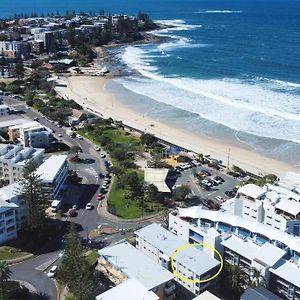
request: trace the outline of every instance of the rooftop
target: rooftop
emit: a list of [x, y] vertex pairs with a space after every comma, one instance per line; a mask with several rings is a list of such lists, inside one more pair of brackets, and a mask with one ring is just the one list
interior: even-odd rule
[[256, 261], [261, 262], [265, 265], [270, 266], [272, 266], [282, 258], [286, 253], [287, 252], [269, 243], [266, 243], [262, 245], [259, 250], [255, 255], [255, 257], [254, 257]]
[[285, 199], [276, 204], [275, 207], [276, 208], [288, 213], [289, 214], [293, 216], [297, 216], [300, 212], [300, 202], [295, 202], [297, 201]]
[[300, 268], [294, 263], [282, 259], [272, 268], [270, 268], [270, 272], [275, 274], [280, 277], [291, 283], [299, 288], [300, 288]]
[[245, 292], [242, 295], [240, 299], [243, 300], [281, 300], [281, 298], [280, 298], [268, 290], [262, 287], [254, 287], [256, 288], [249, 287], [251, 288], [247, 288]]
[[158, 300], [159, 298], [156, 294], [151, 291], [148, 291], [141, 283], [136, 280], [132, 278], [116, 286], [101, 294], [96, 297], [96, 300], [110, 300], [114, 299], [131, 300]]
[[149, 290], [161, 285], [162, 284], [169, 281], [175, 277], [172, 273], [155, 263], [148, 257], [127, 242], [125, 242], [116, 245], [104, 248], [98, 251], [100, 256], [102, 256], [120, 271], [130, 278], [134, 278], [138, 281]]
[[166, 180], [169, 170], [170, 169], [156, 168], [145, 168], [145, 182], [149, 183], [147, 184], [152, 184], [156, 186], [160, 192], [169, 192], [171, 191], [167, 184], [166, 185]]
[[262, 188], [254, 184], [246, 184], [238, 189], [238, 193], [240, 193], [246, 196], [250, 197], [254, 199], [256, 199], [263, 195], [265, 192], [266, 191]]
[[214, 295], [208, 291], [205, 291], [198, 296], [192, 299], [195, 300], [220, 300], [220, 298]]
[[244, 228], [251, 232], [259, 234], [268, 238], [271, 240], [276, 240], [286, 245], [291, 249], [300, 252], [300, 241], [299, 237], [295, 237], [287, 233], [271, 227], [264, 224], [249, 220], [244, 219], [244, 218], [232, 215], [232, 214], [220, 211], [212, 211], [204, 209], [198, 206], [187, 208], [178, 208], [178, 213], [180, 217], [187, 217], [195, 219], [205, 219], [210, 220], [214, 222], [222, 222], [228, 224], [232, 226]]
[[242, 239], [233, 235], [227, 239], [220, 243], [224, 246], [228, 248], [242, 256], [250, 260], [254, 260], [255, 254], [259, 251], [260, 247], [253, 242], [252, 242], [247, 239]]
[[1, 117], [2, 122], [1, 120], [0, 124], [0, 128], [6, 128], [17, 125], [26, 123], [29, 120], [20, 118], [16, 119], [15, 116], [16, 115], [7, 115], [9, 116]]
[[[174, 234], [165, 229], [158, 224], [154, 223], [135, 232], [136, 235], [142, 238], [155, 247], [161, 251], [169, 257], [171, 257], [176, 250], [180, 247], [184, 246], [186, 242]], [[213, 268], [218, 266], [220, 263], [219, 261], [211, 257], [206, 253], [197, 249], [194, 247], [189, 247], [178, 253], [176, 257], [176, 261], [189, 269], [196, 274], [200, 275], [205, 273]]]
[[38, 167], [37, 172], [38, 175], [40, 175], [42, 180], [45, 181], [52, 182], [55, 178], [57, 174], [60, 170], [63, 165], [66, 161], [67, 159], [67, 155], [54, 155], [49, 158], [42, 164]]

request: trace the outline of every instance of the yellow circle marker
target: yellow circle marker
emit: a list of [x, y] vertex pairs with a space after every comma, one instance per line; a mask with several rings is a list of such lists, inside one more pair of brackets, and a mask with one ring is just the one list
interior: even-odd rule
[[[174, 251], [174, 252], [171, 257], [171, 267], [174, 274], [178, 277], [184, 281], [191, 283], [204, 283], [212, 280], [218, 276], [222, 270], [223, 268], [223, 259], [219, 251], [209, 244], [203, 243], [198, 243], [192, 244], [188, 243], [183, 246]], [[178, 253], [183, 250], [189, 247], [194, 247], [197, 246], [201, 246], [206, 247], [213, 251], [217, 254], [220, 259], [220, 267], [216, 273], [210, 277], [206, 279], [200, 280], [202, 279], [190, 279], [183, 276], [178, 272], [175, 270], [174, 261]]]

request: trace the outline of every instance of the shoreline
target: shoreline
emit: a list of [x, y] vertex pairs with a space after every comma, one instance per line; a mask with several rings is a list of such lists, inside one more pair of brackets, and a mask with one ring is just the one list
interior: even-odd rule
[[144, 132], [151, 133], [161, 139], [171, 143], [190, 150], [196, 153], [208, 154], [212, 157], [222, 161], [227, 164], [229, 148], [230, 150], [230, 166], [236, 165], [248, 171], [258, 174], [265, 174], [273, 173], [281, 177], [290, 172], [300, 173], [300, 168], [287, 163], [264, 156], [248, 149], [221, 142], [221, 141], [207, 136], [188, 132], [181, 128], [177, 128], [162, 122], [150, 118], [128, 106], [123, 104], [111, 93], [106, 88], [106, 84], [111, 80], [104, 77], [82, 76], [74, 76], [62, 77], [59, 82], [66, 86], [57, 86], [56, 91], [63, 97], [74, 100], [81, 105], [87, 110], [91, 111], [104, 118], [112, 117], [115, 120], [122, 121], [124, 124]]

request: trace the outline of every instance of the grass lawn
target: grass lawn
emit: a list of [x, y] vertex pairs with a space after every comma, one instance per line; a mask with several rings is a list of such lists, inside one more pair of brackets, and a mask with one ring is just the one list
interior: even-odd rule
[[[126, 219], [132, 219], [137, 218], [151, 214], [153, 214], [163, 210], [163, 205], [158, 203], [153, 203], [145, 202], [146, 208], [142, 209], [139, 205], [138, 201], [124, 198], [128, 190], [124, 189], [117, 189], [117, 180], [115, 177], [109, 196], [109, 205], [115, 207], [117, 216]], [[140, 176], [141, 170], [139, 173], [139, 178]]]
[[0, 246], [0, 260], [7, 260], [16, 259], [24, 256], [29, 254], [31, 253], [26, 252], [22, 252], [21, 250], [11, 247], [6, 246], [2, 246], [1, 248]]

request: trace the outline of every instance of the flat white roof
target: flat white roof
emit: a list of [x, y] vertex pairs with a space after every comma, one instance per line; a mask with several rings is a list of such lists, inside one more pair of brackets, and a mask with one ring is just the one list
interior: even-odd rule
[[221, 300], [220, 298], [214, 295], [208, 291], [205, 291], [198, 296], [192, 299], [195, 300]]
[[286, 253], [284, 250], [277, 247], [276, 246], [269, 243], [265, 243], [260, 247], [259, 251], [255, 254], [254, 259], [259, 262], [261, 262], [266, 265], [268, 266], [272, 266], [282, 258]]
[[[155, 247], [161, 251], [169, 257], [171, 257], [176, 250], [180, 247], [184, 246], [186, 242], [174, 234], [165, 229], [158, 224], [154, 223], [135, 232], [136, 235], [142, 238]], [[206, 253], [194, 247], [189, 247], [178, 253], [176, 257], [176, 261], [188, 268], [194, 273], [199, 275], [203, 274], [212, 269], [218, 266], [220, 262], [214, 258], [211, 257]]]
[[169, 169], [157, 168], [145, 168], [144, 172], [145, 180], [146, 183], [155, 185], [158, 189], [158, 191], [163, 192], [169, 192], [171, 191], [169, 187], [167, 186], [166, 181], [167, 176], [169, 171]]
[[159, 298], [156, 294], [151, 291], [148, 291], [141, 283], [136, 280], [132, 278], [116, 286], [101, 294], [96, 297], [96, 300], [111, 300], [115, 299], [130, 300], [158, 300]]
[[300, 202], [297, 202], [293, 200], [284, 199], [286, 200], [281, 200], [280, 202], [275, 205], [275, 208], [279, 209], [290, 214], [294, 216], [298, 215], [300, 212]]
[[242, 217], [232, 215], [232, 214], [220, 211], [212, 211], [202, 208], [198, 206], [187, 208], [177, 208], [180, 217], [187, 217], [196, 219], [200, 218], [210, 220], [214, 222], [222, 222], [228, 224], [232, 226], [241, 227], [246, 229], [252, 232], [265, 236], [271, 240], [276, 240], [281, 242], [286, 245], [291, 249], [296, 251], [300, 253], [300, 239], [287, 233], [272, 227], [268, 226], [264, 224], [242, 218]]
[[238, 193], [242, 193], [242, 194], [250, 197], [256, 199], [265, 193], [265, 190], [262, 188], [254, 184], [246, 184], [238, 189]]
[[36, 173], [42, 177], [40, 178], [44, 181], [52, 182], [55, 178], [57, 174], [67, 159], [67, 155], [54, 155], [49, 158], [42, 164], [37, 169]]
[[300, 288], [300, 269], [296, 264], [282, 259], [277, 265], [276, 267], [270, 268], [270, 272], [271, 272], [282, 278], [291, 283], [299, 288]]
[[247, 239], [242, 239], [236, 236], [232, 235], [229, 238], [221, 242], [222, 245], [228, 248], [242, 256], [250, 260], [254, 260], [255, 254], [259, 251], [260, 247], [251, 241]]
[[283, 299], [279, 297], [274, 294], [265, 288], [261, 287], [250, 288], [250, 287], [246, 289], [246, 290], [242, 295], [240, 299], [243, 300], [281, 300]]
[[175, 277], [173, 274], [161, 266], [157, 264], [144, 254], [128, 243], [124, 242], [113, 246], [104, 248], [98, 251], [100, 256], [102, 256], [114, 266], [123, 273], [130, 278], [134, 278], [138, 281], [149, 290], [161, 285], [162, 284], [171, 280]]
[[24, 124], [24, 123], [28, 122], [28, 120], [19, 118], [20, 119], [11, 119], [0, 122], [0, 128], [7, 127], [9, 127], [20, 124]]

